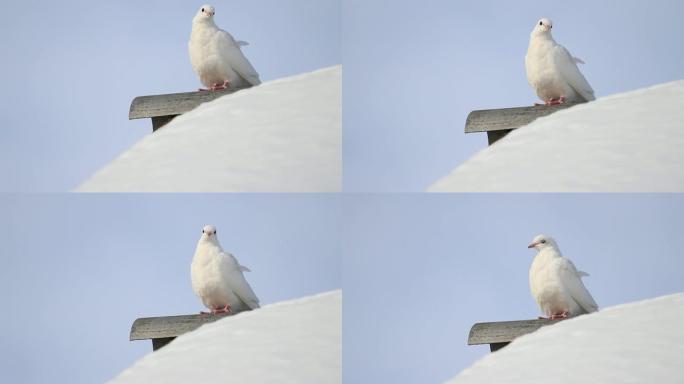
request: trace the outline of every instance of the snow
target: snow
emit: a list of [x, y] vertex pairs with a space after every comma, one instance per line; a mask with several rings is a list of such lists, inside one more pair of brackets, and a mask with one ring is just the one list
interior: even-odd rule
[[498, 142], [480, 152], [427, 189], [432, 192], [580, 192], [684, 192], [684, 128], [684, 81], [677, 81], [635, 91], [607, 97], [552, 114], [514, 131]]
[[341, 383], [341, 291], [338, 290], [309, 297], [265, 306], [259, 309], [245, 312], [205, 325], [194, 331], [180, 336], [163, 348], [144, 357], [114, 379], [110, 383], [206, 383], [221, 382], [244, 383]]
[[449, 384], [496, 383], [683, 383], [682, 358], [684, 354], [684, 292], [654, 299], [612, 307], [589, 315], [584, 315], [545, 327], [536, 332], [520, 337], [504, 348], [483, 358], [451, 380]]
[[165, 127], [141, 140], [78, 187], [79, 192], [334, 192], [341, 191], [341, 65], [270, 82], [218, 98], [176, 118]]

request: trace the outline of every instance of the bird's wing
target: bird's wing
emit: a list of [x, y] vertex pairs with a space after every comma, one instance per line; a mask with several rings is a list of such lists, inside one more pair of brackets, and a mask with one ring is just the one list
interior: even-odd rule
[[227, 252], [222, 252], [223, 259], [222, 266], [222, 272], [225, 276], [230, 289], [248, 306], [252, 309], [259, 307], [259, 300], [249, 284], [246, 280], [243, 274], [244, 267], [239, 264], [233, 255]]
[[579, 272], [571, 261], [565, 257], [561, 257], [559, 260], [559, 271], [561, 282], [564, 288], [567, 289], [571, 296], [578, 304], [582, 309], [588, 313], [598, 311], [598, 306], [584, 285], [581, 279], [582, 274], [587, 274], [584, 272]]
[[577, 60], [569, 52], [566, 48], [560, 45], [556, 45], [552, 53], [553, 59], [563, 78], [573, 89], [587, 101], [595, 100], [594, 91], [580, 71], [577, 65]]
[[246, 45], [241, 41], [237, 41], [227, 32], [219, 29], [217, 36], [219, 50], [223, 59], [227, 62], [229, 66], [252, 85], [257, 85], [261, 83], [259, 76], [255, 69], [242, 52], [240, 48], [241, 45]]

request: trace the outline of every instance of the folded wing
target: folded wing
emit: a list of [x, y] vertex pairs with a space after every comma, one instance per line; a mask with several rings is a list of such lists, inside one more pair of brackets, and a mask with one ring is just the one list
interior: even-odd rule
[[243, 274], [243, 270], [248, 270], [247, 268], [240, 265], [232, 254], [223, 251], [222, 272], [227, 279], [228, 284], [231, 290], [251, 309], [259, 308], [259, 300], [249, 284], [246, 280]]
[[[563, 78], [573, 89], [587, 101], [595, 100], [594, 92], [592, 88], [577, 66], [578, 60], [571, 55], [566, 48], [558, 44], [553, 50], [553, 59]], [[581, 60], [578, 61], [583, 63]]]
[[591, 295], [582, 282], [581, 277], [586, 272], [579, 272], [574, 265], [569, 259], [563, 257], [559, 259], [559, 267], [560, 279], [563, 286], [569, 293], [575, 302], [587, 313], [598, 311], [598, 306]]
[[242, 52], [240, 47], [247, 44], [241, 41], [237, 41], [227, 32], [219, 29], [218, 42], [219, 50], [221, 53], [222, 57], [228, 64], [235, 71], [248, 82], [253, 85], [257, 85], [261, 83], [259, 76], [255, 69]]

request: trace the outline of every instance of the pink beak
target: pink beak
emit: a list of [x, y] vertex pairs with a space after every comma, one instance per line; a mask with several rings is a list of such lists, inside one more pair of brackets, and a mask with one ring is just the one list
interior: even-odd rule
[[540, 243], [534, 242], [530, 244], [529, 244], [527, 248], [534, 248]]

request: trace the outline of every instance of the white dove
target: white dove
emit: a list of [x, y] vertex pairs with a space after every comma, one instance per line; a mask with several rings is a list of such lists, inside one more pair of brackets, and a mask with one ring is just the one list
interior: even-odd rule
[[538, 252], [530, 268], [529, 277], [530, 287], [532, 295], [544, 314], [551, 319], [560, 319], [598, 311], [598, 306], [582, 282], [581, 277], [589, 275], [585, 272], [578, 271], [572, 262], [568, 258], [563, 257], [553, 237], [538, 234], [527, 248], [535, 248]]
[[245, 267], [240, 265], [234, 256], [228, 252], [224, 252], [216, 236], [216, 227], [208, 225], [203, 228], [202, 235], [198, 243], [191, 265], [192, 290], [199, 296], [205, 306], [210, 309], [212, 313], [235, 313], [245, 310], [259, 308], [259, 300], [243, 275], [243, 271], [250, 271]]
[[[240, 47], [249, 44], [242, 41], [236, 41], [231, 34], [218, 28], [214, 21], [215, 9], [210, 5], [203, 5], [198, 11], [193, 20], [192, 30], [189, 43], [189, 54], [192, 67], [199, 77], [201, 82], [211, 90], [216, 90], [229, 88], [238, 88], [260, 84], [259, 75], [251, 64], [243, 54]], [[200, 88], [200, 92], [209, 90]]]
[[585, 63], [581, 60], [573, 57], [566, 48], [556, 42], [551, 35], [552, 24], [551, 20], [544, 18], [538, 21], [531, 34], [528, 50], [525, 59], [526, 70], [528, 81], [540, 99], [548, 105], [554, 105], [566, 102], [581, 102], [595, 100], [594, 91], [578, 68], [577, 63]]

